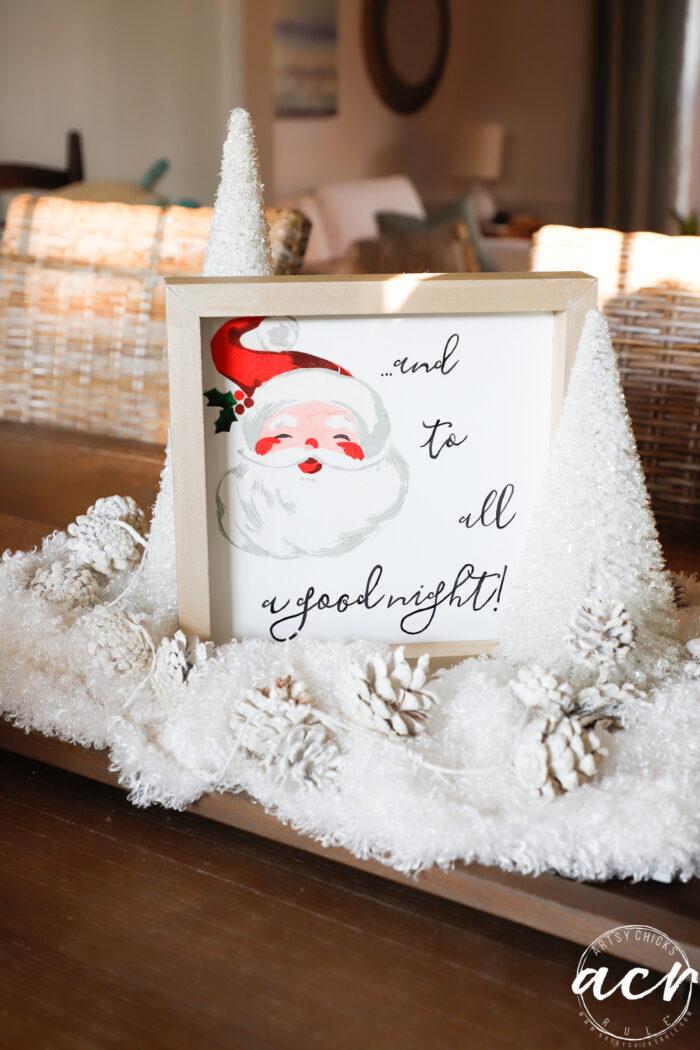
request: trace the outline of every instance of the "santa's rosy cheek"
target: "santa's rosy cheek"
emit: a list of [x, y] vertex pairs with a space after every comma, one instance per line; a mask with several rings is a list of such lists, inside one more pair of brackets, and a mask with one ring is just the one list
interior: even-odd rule
[[352, 442], [338, 442], [339, 446], [347, 456], [353, 459], [360, 460], [364, 460], [364, 452], [359, 444]]
[[280, 439], [277, 437], [267, 437], [259, 440], [255, 446], [255, 452], [262, 456], [267, 454], [273, 448], [275, 444], [278, 444]]

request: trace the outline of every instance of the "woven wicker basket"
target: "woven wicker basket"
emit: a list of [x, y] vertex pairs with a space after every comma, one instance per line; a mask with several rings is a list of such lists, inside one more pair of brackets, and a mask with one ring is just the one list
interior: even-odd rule
[[654, 511], [659, 520], [687, 527], [700, 524], [700, 237], [670, 237], [648, 233], [623, 234], [616, 231], [547, 226], [535, 238], [532, 257], [533, 271], [584, 270], [598, 277], [600, 304], [608, 319], [628, 405]]
[[[159, 443], [165, 442], [169, 415], [163, 275], [201, 273], [213, 210], [108, 204], [22, 196], [15, 199], [9, 210], [0, 251], [0, 418], [51, 424]], [[298, 272], [311, 225], [299, 212], [268, 211], [276, 273]]]

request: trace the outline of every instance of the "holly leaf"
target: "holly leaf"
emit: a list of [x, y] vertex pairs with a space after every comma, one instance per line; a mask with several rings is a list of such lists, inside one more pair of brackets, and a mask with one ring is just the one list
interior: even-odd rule
[[234, 410], [235, 402], [234, 396], [230, 391], [223, 393], [215, 388], [213, 388], [203, 393], [207, 400], [207, 406], [220, 408], [220, 412], [215, 424], [215, 433], [229, 432], [231, 425], [237, 421], [237, 416]]

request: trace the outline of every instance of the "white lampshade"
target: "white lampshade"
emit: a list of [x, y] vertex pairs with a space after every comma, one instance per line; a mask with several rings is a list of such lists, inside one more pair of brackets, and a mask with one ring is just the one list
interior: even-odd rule
[[497, 179], [501, 173], [504, 131], [503, 125], [493, 122], [463, 124], [457, 133], [453, 166], [454, 174], [465, 177], [480, 179]]

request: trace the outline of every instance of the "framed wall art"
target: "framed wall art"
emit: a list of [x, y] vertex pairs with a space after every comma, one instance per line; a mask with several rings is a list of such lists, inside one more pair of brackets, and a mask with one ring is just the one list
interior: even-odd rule
[[274, 16], [272, 37], [273, 81], [276, 117], [324, 117], [337, 115], [338, 109], [338, 22], [337, 0], [275, 0], [273, 7]]
[[586, 313], [596, 305], [596, 281], [584, 274], [456, 275], [421, 274], [379, 277], [175, 278], [166, 281], [179, 613], [183, 630], [222, 642], [233, 637], [257, 637], [282, 642], [295, 638], [369, 638], [450, 657], [490, 651], [498, 637], [500, 611], [524, 544]]

